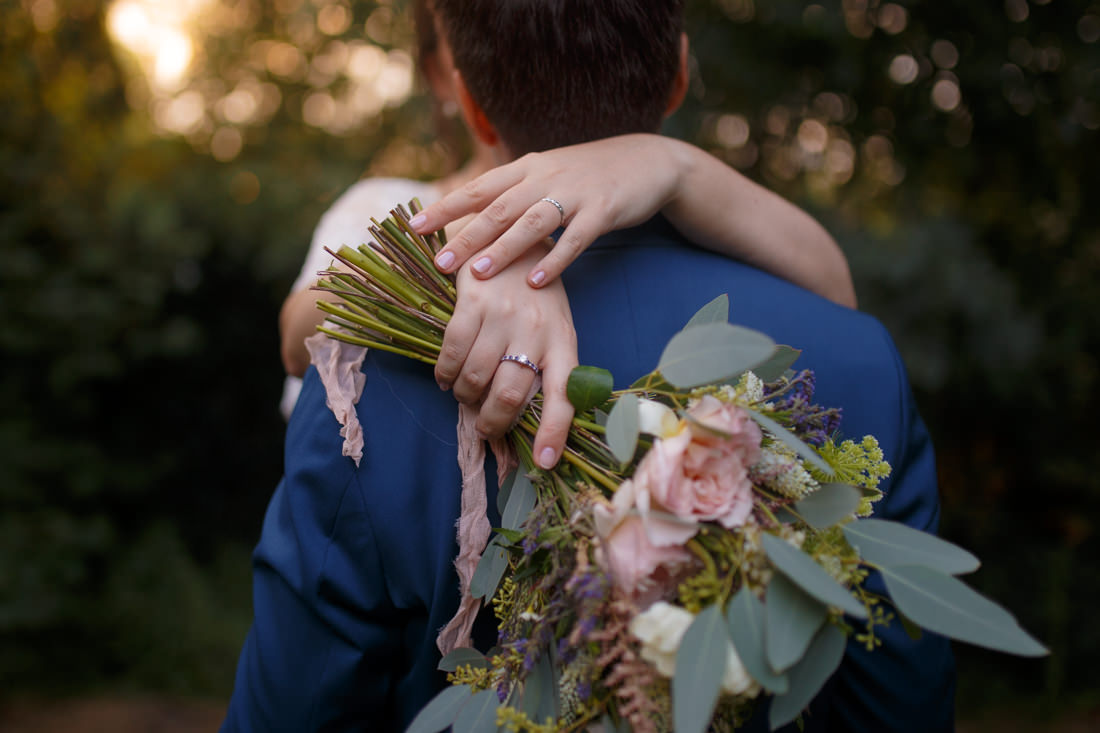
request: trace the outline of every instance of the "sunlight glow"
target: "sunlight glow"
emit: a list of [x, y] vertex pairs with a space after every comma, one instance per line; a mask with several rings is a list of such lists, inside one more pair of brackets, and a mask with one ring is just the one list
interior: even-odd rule
[[108, 30], [114, 39], [133, 54], [153, 87], [160, 91], [171, 91], [181, 88], [195, 54], [190, 25], [194, 19], [212, 0], [117, 0], [109, 9], [107, 17]]
[[[244, 128], [266, 124], [286, 102], [294, 105], [305, 123], [335, 135], [353, 134], [369, 119], [387, 108], [403, 104], [414, 91], [415, 65], [412, 54], [400, 48], [384, 49], [399, 31], [396, 14], [391, 8], [380, 8], [370, 16], [376, 20], [370, 28], [356, 30], [351, 0], [273, 0], [272, 6], [280, 17], [275, 29], [246, 34], [235, 56], [215, 44], [213, 58], [204, 49], [232, 31], [256, 27], [262, 16], [258, 0], [227, 3], [222, 0], [111, 0], [106, 17], [110, 37], [132, 62], [135, 77], [130, 104], [147, 107], [158, 133], [184, 136], [197, 148], [224, 162], [238, 157], [250, 138]], [[50, 8], [59, 0], [32, 0]], [[357, 36], [364, 33], [375, 42]]]

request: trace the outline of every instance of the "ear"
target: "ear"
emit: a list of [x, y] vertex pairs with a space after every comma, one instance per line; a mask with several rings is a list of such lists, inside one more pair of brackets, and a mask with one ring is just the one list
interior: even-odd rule
[[671, 88], [665, 112], [666, 117], [672, 115], [684, 100], [688, 89], [689, 81], [689, 45], [687, 33], [681, 33], [679, 66]]
[[440, 103], [453, 102], [454, 91], [451, 85], [452, 81], [448, 72], [443, 69], [438, 54], [432, 54], [421, 59], [420, 63], [422, 73], [429, 87], [432, 94]]
[[484, 112], [470, 94], [468, 89], [463, 80], [460, 72], [456, 70], [454, 74], [454, 87], [462, 113], [468, 127], [473, 133], [477, 140], [489, 146], [494, 146], [499, 142], [499, 138], [493, 126]]

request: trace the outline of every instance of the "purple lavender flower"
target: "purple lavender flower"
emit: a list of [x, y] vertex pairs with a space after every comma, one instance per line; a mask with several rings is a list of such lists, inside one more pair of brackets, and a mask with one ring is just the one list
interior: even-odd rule
[[841, 408], [824, 408], [811, 402], [816, 384], [816, 379], [813, 370], [803, 370], [788, 381], [784, 380], [765, 386], [765, 396], [777, 395], [773, 402], [777, 411], [789, 413], [789, 423], [794, 432], [804, 441], [812, 445], [822, 445], [840, 428]]

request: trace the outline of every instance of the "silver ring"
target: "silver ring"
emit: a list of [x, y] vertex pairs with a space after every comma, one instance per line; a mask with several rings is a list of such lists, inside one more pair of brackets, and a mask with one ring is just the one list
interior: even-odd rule
[[537, 375], [541, 374], [542, 369], [536, 364], [528, 358], [527, 354], [520, 354], [516, 355], [508, 354], [501, 357], [500, 361], [503, 362], [507, 361], [519, 364], [532, 370]]
[[548, 202], [557, 208], [559, 212], [560, 218], [559, 228], [565, 224], [566, 215], [563, 207], [556, 199], [545, 197], [539, 200], [541, 201]]

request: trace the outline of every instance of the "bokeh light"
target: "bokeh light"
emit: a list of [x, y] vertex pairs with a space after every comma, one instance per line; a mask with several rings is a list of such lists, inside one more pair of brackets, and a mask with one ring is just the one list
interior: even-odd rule
[[900, 54], [892, 59], [888, 70], [888, 74], [892, 81], [898, 84], [904, 85], [912, 83], [917, 79], [920, 69], [919, 64], [915, 58], [908, 54]]
[[[385, 109], [404, 103], [414, 91], [415, 70], [411, 53], [393, 44], [399, 37], [399, 17], [390, 7], [375, 7], [362, 25], [355, 22], [355, 7], [345, 0], [274, 0], [266, 10], [276, 17], [266, 16], [260, 0], [115, 0], [107, 12], [108, 32], [136, 72], [127, 87], [127, 97], [133, 107], [147, 110], [156, 132], [165, 135], [184, 135], [197, 149], [225, 162], [236, 158], [250, 142], [247, 128], [265, 125], [283, 108], [293, 117], [333, 135], [349, 135]], [[220, 40], [231, 35], [240, 40], [240, 49], [227, 54]], [[39, 13], [45, 23], [55, 0], [33, 0], [42, 6]]]
[[879, 8], [877, 18], [877, 24], [883, 31], [891, 35], [896, 35], [904, 31], [908, 24], [908, 11], [903, 7], [897, 4], [892, 3], [888, 3]]
[[931, 99], [934, 106], [941, 111], [948, 112], [955, 110], [961, 102], [961, 91], [956, 80], [952, 78], [945, 77], [937, 80], [934, 84], [931, 91]]

